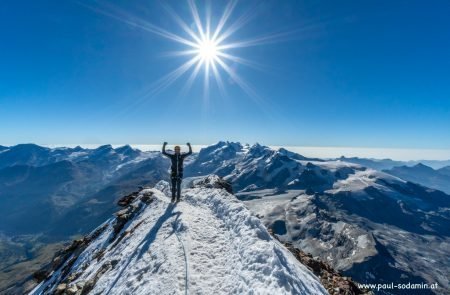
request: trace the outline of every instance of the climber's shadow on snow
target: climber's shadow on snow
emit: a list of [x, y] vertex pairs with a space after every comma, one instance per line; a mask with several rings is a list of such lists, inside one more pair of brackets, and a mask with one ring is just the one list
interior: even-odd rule
[[169, 204], [166, 209], [164, 213], [158, 219], [153, 226], [144, 239], [145, 242], [141, 248], [140, 252], [138, 256], [139, 260], [145, 253], [147, 253], [151, 245], [155, 240], [159, 231], [165, 222], [173, 216], [177, 216], [175, 220], [179, 220], [178, 219], [181, 214], [181, 212], [173, 212], [174, 208], [175, 208], [175, 204]]
[[157, 236], [158, 232], [164, 223], [173, 216], [177, 215], [176, 219], [177, 221], [180, 214], [181, 216], [181, 212], [172, 213], [175, 207], [175, 204], [169, 204], [166, 209], [164, 213], [158, 219], [155, 224], [151, 229], [143, 240], [144, 242], [138, 255], [137, 252], [138, 247], [131, 257], [128, 258], [128, 260], [119, 272], [110, 287], [106, 294], [109, 294], [116, 284], [120, 278], [123, 272], [127, 267], [132, 260], [137, 256], [137, 259], [140, 259], [146, 253], [147, 253], [151, 245], [155, 240]]

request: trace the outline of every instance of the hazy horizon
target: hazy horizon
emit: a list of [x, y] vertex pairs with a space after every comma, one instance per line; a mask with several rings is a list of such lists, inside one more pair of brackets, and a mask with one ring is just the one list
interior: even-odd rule
[[[284, 148], [290, 151], [295, 152], [307, 157], [328, 159], [342, 157], [355, 157], [375, 159], [389, 159], [401, 161], [418, 161], [422, 160], [426, 161], [450, 161], [450, 149], [422, 149], [400, 148], [356, 147], [309, 146], [270, 145], [259, 142], [259, 144], [267, 146], [274, 149]], [[110, 144], [115, 148], [126, 145], [145, 151], [157, 151], [161, 150], [162, 144], [134, 144], [124, 143], [122, 144]], [[109, 143], [101, 144], [47, 144], [33, 143], [42, 146], [52, 148], [68, 147], [71, 148], [78, 146], [89, 149], [96, 148], [103, 145], [107, 145]], [[216, 143], [210, 144], [192, 144], [193, 151], [197, 152], [202, 148]], [[188, 150], [184, 143], [169, 143], [167, 148], [171, 149], [175, 145], [180, 145], [183, 150]], [[18, 144], [0, 144], [2, 146], [10, 147]], [[255, 144], [251, 143], [240, 142], [243, 144]]]

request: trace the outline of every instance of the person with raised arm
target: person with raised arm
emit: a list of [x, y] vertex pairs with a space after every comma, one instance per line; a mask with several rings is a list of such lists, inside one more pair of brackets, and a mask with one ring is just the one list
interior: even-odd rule
[[164, 142], [162, 150], [162, 154], [168, 157], [171, 161], [171, 189], [172, 197], [171, 201], [173, 202], [177, 201], [178, 202], [180, 201], [181, 191], [181, 184], [183, 176], [183, 162], [186, 157], [192, 154], [192, 149], [190, 143], [186, 143], [190, 151], [186, 153], [181, 153], [178, 145], [174, 147], [174, 153], [167, 153], [166, 148], [167, 142]]

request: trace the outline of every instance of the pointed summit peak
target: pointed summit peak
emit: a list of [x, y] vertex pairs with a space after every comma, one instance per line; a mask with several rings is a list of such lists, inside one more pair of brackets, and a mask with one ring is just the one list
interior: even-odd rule
[[284, 156], [286, 156], [293, 159], [300, 160], [307, 160], [308, 158], [304, 156], [294, 152], [288, 150], [284, 148], [280, 148], [278, 151], [278, 153]]
[[110, 144], [105, 144], [107, 145], [102, 145], [96, 148], [96, 150], [108, 150], [113, 149], [112, 145]]
[[258, 157], [266, 154], [272, 151], [269, 147], [260, 145], [259, 143], [255, 143], [249, 148], [248, 153], [249, 154], [254, 156], [258, 156]]
[[131, 151], [134, 149], [129, 145], [128, 144], [115, 148], [115, 151], [121, 153], [129, 151]]
[[74, 150], [72, 151], [78, 152], [84, 150], [80, 145], [78, 145], [72, 149]]
[[99, 157], [106, 155], [110, 153], [113, 153], [114, 151], [113, 147], [109, 144], [108, 145], [104, 145], [100, 146], [97, 148], [93, 150], [93, 154], [96, 157], [101, 156]]
[[282, 147], [278, 149], [279, 152], [283, 154], [286, 154], [291, 152], [286, 149]]
[[218, 141], [218, 142], [210, 146], [210, 147], [219, 148], [227, 145], [229, 143], [225, 141]]
[[434, 170], [434, 169], [422, 163], [419, 163], [415, 165], [414, 168], [424, 170], [430, 170], [428, 171]]
[[127, 145], [122, 146], [115, 149], [115, 152], [119, 154], [123, 155], [127, 157], [137, 156], [142, 152], [138, 149], [135, 149], [131, 147], [131, 146], [127, 144]]

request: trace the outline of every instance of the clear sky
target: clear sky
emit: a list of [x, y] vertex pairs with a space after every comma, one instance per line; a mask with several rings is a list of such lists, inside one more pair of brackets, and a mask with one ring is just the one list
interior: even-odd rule
[[[164, 89], [159, 89], [158, 80], [188, 60], [188, 56], [174, 56], [167, 53], [187, 49], [186, 45], [165, 38], [155, 30], [156, 26], [189, 40], [189, 34], [180, 28], [166, 4], [195, 32], [196, 27], [187, 1], [46, 1], [2, 0], [0, 4], [0, 144], [7, 145], [28, 142], [44, 144], [123, 144], [153, 144], [165, 141], [178, 143], [209, 144], [221, 139], [280, 146], [338, 146], [427, 149], [450, 149], [450, 1], [246, 1], [238, 2], [225, 27], [248, 17], [248, 21], [223, 42], [230, 43], [266, 36], [253, 42], [255, 46], [235, 48], [224, 51], [251, 62], [252, 67], [235, 60], [227, 61], [233, 75], [218, 66], [218, 71], [223, 80], [225, 94], [221, 92], [211, 72], [209, 93], [205, 96], [203, 67], [189, 90], [184, 88], [192, 72], [192, 68]], [[227, 1], [211, 1], [211, 25], [215, 27], [227, 5]], [[250, 96], [233, 78], [235, 73], [255, 92]], [[200, 17], [205, 20], [208, 2], [196, 1]]]

